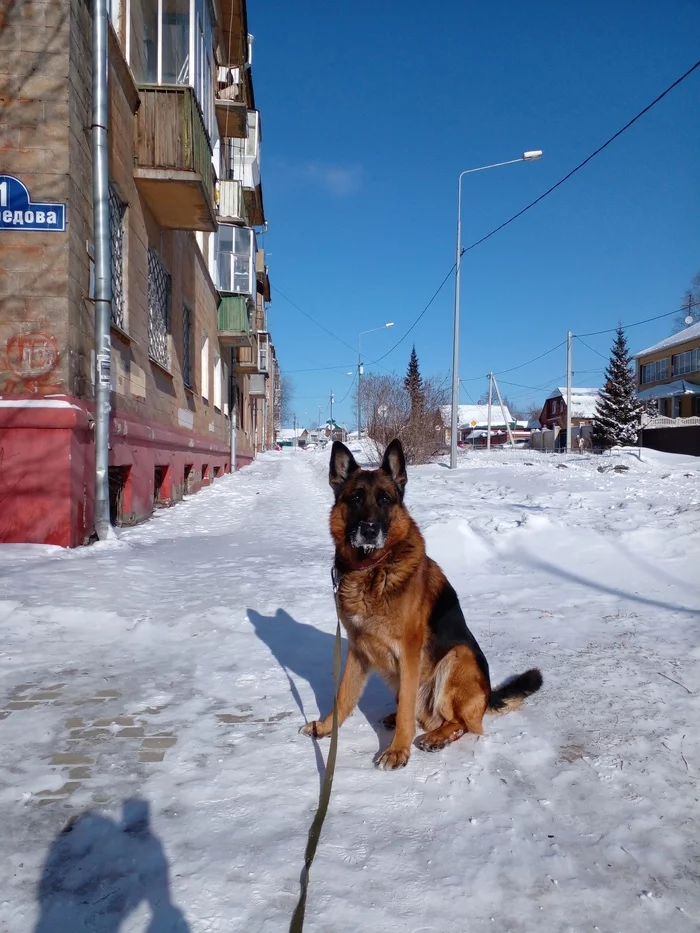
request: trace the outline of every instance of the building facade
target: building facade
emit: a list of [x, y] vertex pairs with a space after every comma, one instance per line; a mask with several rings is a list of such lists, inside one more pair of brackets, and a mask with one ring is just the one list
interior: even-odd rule
[[650, 407], [642, 421], [641, 443], [645, 446], [664, 451], [700, 456], [700, 323], [696, 323], [635, 355], [638, 397]]
[[[271, 286], [261, 242], [265, 228], [260, 168], [261, 119], [252, 93], [252, 49], [244, 0], [222, 0], [212, 7], [207, 0], [111, 0], [108, 50], [110, 221], [112, 287], [111, 344], [110, 504], [113, 523], [133, 524], [247, 462], [273, 443], [278, 368], [267, 322]], [[38, 542], [72, 546], [87, 542], [93, 534], [95, 337], [91, 160], [92, 4], [83, 0], [44, 1], [6, 6], [0, 27], [0, 541]], [[58, 220], [37, 229], [38, 216]]]

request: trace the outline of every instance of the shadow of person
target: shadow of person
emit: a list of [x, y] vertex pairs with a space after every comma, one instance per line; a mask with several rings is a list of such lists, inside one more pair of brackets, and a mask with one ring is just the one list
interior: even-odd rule
[[[307, 720], [325, 716], [332, 709], [333, 701], [333, 661], [335, 634], [325, 633], [311, 625], [298, 622], [285, 611], [279, 608], [274, 616], [265, 616], [249, 608], [246, 613], [258, 636], [270, 649], [290, 680], [290, 688], [300, 710]], [[395, 710], [395, 702], [385, 684], [378, 677], [372, 676], [358, 704], [359, 709], [374, 729], [381, 742], [387, 737], [387, 731], [379, 721], [389, 712]], [[314, 692], [317, 710], [306, 711], [294, 684], [289, 675], [290, 671], [307, 681]], [[347, 643], [343, 638], [343, 654], [345, 658]]]
[[150, 829], [148, 801], [132, 797], [124, 802], [121, 823], [91, 811], [80, 814], [61, 831], [49, 850], [38, 890], [40, 914], [34, 933], [118, 933], [124, 920], [145, 900], [151, 909], [151, 919], [145, 933], [190, 933], [190, 928], [180, 911], [171, 901], [169, 886], [169, 867], [161, 842]]

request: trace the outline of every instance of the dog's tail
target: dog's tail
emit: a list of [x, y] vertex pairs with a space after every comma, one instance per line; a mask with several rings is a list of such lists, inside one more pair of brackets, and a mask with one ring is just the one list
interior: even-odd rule
[[543, 683], [542, 675], [539, 669], [534, 668], [508, 679], [495, 690], [492, 690], [488, 701], [487, 712], [494, 714], [504, 714], [521, 706], [525, 699], [539, 690]]

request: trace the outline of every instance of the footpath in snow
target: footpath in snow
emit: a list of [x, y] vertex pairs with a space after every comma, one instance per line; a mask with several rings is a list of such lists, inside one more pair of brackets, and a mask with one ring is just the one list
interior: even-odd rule
[[[700, 463], [653, 453], [561, 458], [520, 451], [467, 455], [454, 473], [438, 464], [409, 470], [407, 504], [463, 602], [467, 618], [489, 660], [495, 682], [535, 664], [543, 669], [545, 687], [518, 712], [485, 722], [484, 737], [469, 736], [433, 756], [415, 749], [406, 770], [377, 772], [371, 760], [391, 738], [378, 721], [392, 708], [388, 692], [374, 680], [341, 732], [333, 796], [311, 877], [305, 929], [312, 933], [546, 933], [694, 931], [700, 928]], [[299, 727], [332, 703], [332, 658], [335, 618], [329, 577], [332, 549], [326, 523], [331, 501], [325, 452], [264, 454], [254, 465], [106, 544], [71, 552], [41, 547], [0, 546], [0, 878], [1, 933], [276, 933], [287, 930], [296, 901], [308, 829], [315, 811], [327, 747], [298, 734]], [[628, 472], [598, 472], [598, 466], [628, 465]]]

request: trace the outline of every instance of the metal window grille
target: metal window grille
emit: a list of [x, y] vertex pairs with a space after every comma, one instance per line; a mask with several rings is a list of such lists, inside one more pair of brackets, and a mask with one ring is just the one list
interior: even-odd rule
[[109, 207], [111, 250], [112, 294], [111, 315], [111, 323], [122, 330], [126, 330], [125, 313], [124, 274], [124, 238], [126, 206], [119, 198], [110, 184], [109, 189]]
[[148, 255], [148, 348], [149, 356], [157, 363], [168, 370], [170, 362], [169, 349], [170, 312], [170, 300], [171, 282], [170, 277], [156, 252], [149, 246]]
[[192, 315], [191, 310], [187, 305], [183, 305], [182, 318], [182, 327], [183, 347], [182, 370], [183, 382], [188, 388], [192, 388]]

